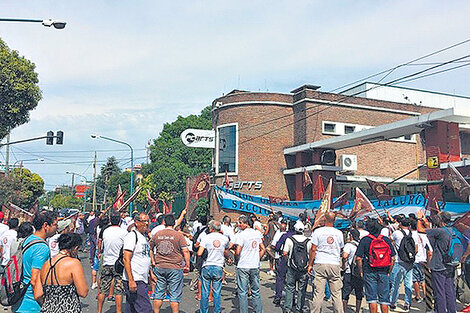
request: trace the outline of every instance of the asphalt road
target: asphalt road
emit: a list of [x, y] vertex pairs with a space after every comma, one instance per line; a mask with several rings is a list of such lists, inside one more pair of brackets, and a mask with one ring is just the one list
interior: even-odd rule
[[[282, 313], [281, 308], [274, 306], [273, 302], [274, 286], [275, 278], [267, 274], [267, 262], [262, 262], [262, 270], [260, 274], [260, 280], [263, 308], [265, 313]], [[222, 287], [222, 312], [236, 313], [239, 312], [238, 307], [238, 300], [236, 294], [236, 286], [234, 281], [234, 277], [227, 277], [227, 284]], [[190, 273], [185, 279], [184, 283], [183, 300], [180, 306], [180, 312], [184, 312], [191, 313], [198, 312], [199, 308], [199, 301], [195, 300], [196, 291], [190, 291], [189, 286], [190, 282], [194, 274]], [[83, 312], [96, 312], [97, 300], [96, 301], [97, 289], [93, 290], [90, 289], [88, 297], [82, 300], [82, 304]], [[82, 262], [84, 266], [87, 281], [91, 286], [91, 269], [87, 257], [83, 254]], [[415, 313], [426, 312], [424, 303], [419, 304], [413, 301], [410, 312]], [[105, 300], [104, 309], [103, 311], [107, 313], [115, 312], [115, 304]], [[331, 300], [323, 302], [322, 312], [333, 312]], [[310, 285], [307, 290], [307, 301], [306, 305], [309, 306], [312, 298], [312, 289]], [[403, 287], [400, 294], [397, 312], [404, 312], [400, 309], [403, 304]], [[171, 313], [168, 302], [164, 302], [162, 312], [167, 313]], [[350, 301], [350, 308], [349, 312], [353, 312], [352, 306], [355, 302], [355, 297], [351, 294]], [[369, 312], [367, 305], [363, 299], [362, 312]], [[234, 273], [234, 268], [228, 266], [227, 271]], [[462, 309], [462, 305], [458, 304], [458, 309]], [[212, 312], [212, 306], [209, 311]]]

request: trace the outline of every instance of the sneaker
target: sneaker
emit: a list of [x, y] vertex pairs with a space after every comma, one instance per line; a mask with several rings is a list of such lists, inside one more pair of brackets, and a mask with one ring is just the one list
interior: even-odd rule
[[91, 289], [96, 289], [98, 286], [97, 282], [96, 282], [92, 284]]
[[281, 300], [282, 299], [276, 298], [273, 300], [273, 304], [277, 306], [280, 306]]
[[389, 308], [391, 308], [389, 309], [395, 311], [396, 309], [396, 305], [394, 304], [390, 304]]
[[464, 313], [469, 312], [470, 312], [470, 304], [469, 306], [463, 309], [462, 312], [466, 312]]
[[405, 312], [409, 312], [410, 308], [410, 305], [408, 304], [404, 304], [403, 309]]
[[273, 270], [271, 270], [267, 272], [268, 275], [275, 276], [275, 274]]
[[423, 301], [423, 299], [421, 298], [416, 297], [418, 298], [415, 299], [417, 303], [422, 303]]

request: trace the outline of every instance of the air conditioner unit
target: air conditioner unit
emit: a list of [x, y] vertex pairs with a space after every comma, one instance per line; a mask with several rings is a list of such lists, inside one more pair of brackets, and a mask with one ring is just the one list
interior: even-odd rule
[[348, 155], [344, 154], [340, 156], [340, 166], [342, 169], [342, 171], [357, 171], [357, 155]]

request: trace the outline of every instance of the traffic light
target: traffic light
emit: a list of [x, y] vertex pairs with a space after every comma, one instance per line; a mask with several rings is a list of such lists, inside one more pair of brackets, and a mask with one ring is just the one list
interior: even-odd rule
[[63, 144], [63, 135], [64, 135], [63, 131], [57, 131], [56, 144], [61, 145]]
[[48, 145], [53, 145], [54, 132], [53, 131], [49, 131], [47, 132], [46, 143]]

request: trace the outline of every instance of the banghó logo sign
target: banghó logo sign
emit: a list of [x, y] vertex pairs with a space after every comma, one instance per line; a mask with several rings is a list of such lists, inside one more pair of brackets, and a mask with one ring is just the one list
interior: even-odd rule
[[213, 130], [189, 129], [187, 129], [181, 133], [181, 139], [184, 144], [189, 147], [202, 148], [215, 148], [215, 131]]

